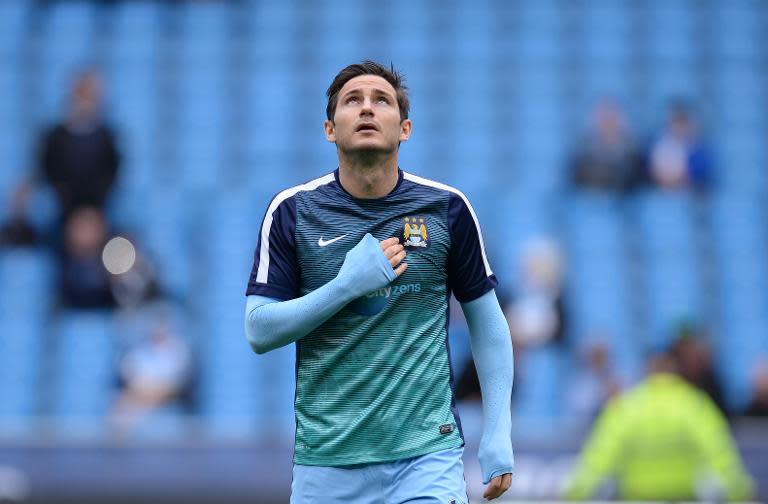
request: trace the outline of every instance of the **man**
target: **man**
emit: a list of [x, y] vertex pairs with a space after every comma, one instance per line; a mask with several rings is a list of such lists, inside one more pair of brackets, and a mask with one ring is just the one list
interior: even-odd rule
[[747, 500], [753, 495], [753, 483], [744, 470], [738, 453], [729, 434], [727, 422], [711, 399], [676, 374], [677, 363], [668, 351], [653, 356], [649, 364], [649, 377], [635, 388], [611, 401], [598, 419], [593, 433], [585, 445], [577, 468], [566, 490], [566, 497], [574, 499], [597, 498], [601, 490], [613, 484], [620, 500], [651, 501], [704, 500], [708, 501]]
[[[32, 174], [15, 189], [11, 204], [9, 221], [0, 224], [0, 246], [6, 244], [14, 246], [35, 245], [48, 242], [57, 254], [61, 275], [66, 278], [71, 272], [72, 262], [68, 256], [66, 233], [71, 221], [82, 221], [81, 210], [86, 209], [85, 213], [98, 212], [103, 219], [106, 215], [106, 206], [119, 174], [120, 157], [114, 133], [104, 120], [101, 111], [103, 101], [102, 82], [100, 76], [92, 69], [77, 75], [73, 85], [66, 117], [44, 132], [40, 142], [38, 165]], [[39, 233], [30, 219], [33, 210], [31, 200], [36, 187], [46, 185], [53, 189], [56, 196], [58, 214], [43, 234]], [[72, 278], [74, 284], [83, 282], [81, 278]], [[99, 303], [112, 304], [108, 299], [102, 299]]]
[[694, 189], [702, 194], [711, 188], [713, 180], [713, 169], [709, 146], [701, 135], [696, 121], [689, 104], [679, 99], [671, 103], [665, 129], [652, 145], [648, 157], [647, 175], [652, 185], [662, 189], [673, 190]]
[[83, 207], [91, 207], [104, 212], [119, 173], [120, 158], [114, 133], [102, 118], [103, 93], [101, 76], [90, 69], [77, 76], [74, 82], [67, 117], [45, 132], [40, 147], [39, 165], [33, 177], [19, 188], [14, 198], [12, 213], [17, 214], [23, 213], [29, 203], [30, 194], [36, 184], [44, 182], [54, 189], [58, 201], [60, 214], [57, 225], [62, 227], [71, 214]]
[[336, 144], [340, 167], [335, 172], [279, 193], [270, 204], [264, 219], [247, 292], [246, 333], [252, 348], [259, 354], [296, 341], [297, 358], [296, 425], [292, 503], [385, 503], [394, 502], [467, 503], [461, 456], [464, 443], [454, 402], [447, 339], [448, 300], [452, 291], [464, 308], [472, 335], [471, 341], [485, 402], [485, 428], [479, 452], [487, 499], [496, 498], [509, 488], [513, 466], [511, 440], [510, 398], [512, 382], [512, 350], [509, 331], [493, 289], [497, 282], [488, 264], [477, 219], [465, 196], [455, 189], [399, 170], [398, 147], [411, 136], [408, 98], [400, 74], [368, 60], [342, 69], [328, 89], [326, 139]]
[[641, 178], [643, 157], [636, 146], [626, 120], [625, 113], [617, 102], [609, 98], [604, 98], [594, 107], [592, 124], [585, 138], [580, 141], [572, 161], [571, 177], [575, 185], [581, 188], [608, 193], [627, 193], [636, 187]]

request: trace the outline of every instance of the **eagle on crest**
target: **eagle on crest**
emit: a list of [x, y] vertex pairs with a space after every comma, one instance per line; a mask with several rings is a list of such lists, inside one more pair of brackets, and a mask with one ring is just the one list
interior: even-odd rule
[[428, 233], [423, 217], [404, 217], [404, 246], [427, 247]]

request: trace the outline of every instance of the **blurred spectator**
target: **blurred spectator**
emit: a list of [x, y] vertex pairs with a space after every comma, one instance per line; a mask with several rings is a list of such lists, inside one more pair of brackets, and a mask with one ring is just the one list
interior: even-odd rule
[[100, 76], [95, 71], [86, 71], [76, 78], [72, 90], [68, 113], [64, 120], [44, 133], [39, 148], [39, 164], [33, 178], [20, 186], [13, 200], [12, 214], [16, 216], [25, 214], [30, 195], [36, 184], [45, 183], [52, 187], [57, 197], [60, 214], [55, 232], [57, 240], [61, 238], [61, 228], [73, 212], [82, 207], [92, 207], [104, 213], [106, 203], [118, 175], [119, 155], [113, 132], [104, 122], [101, 115], [102, 101], [102, 84]]
[[649, 363], [649, 375], [643, 383], [610, 401], [598, 419], [591, 435], [584, 446], [575, 471], [566, 488], [567, 497], [573, 499], [617, 497], [622, 500], [731, 500], [744, 500], [753, 497], [753, 482], [746, 472], [729, 432], [725, 419], [709, 398], [676, 375], [676, 362], [672, 354], [664, 352], [653, 356]]
[[565, 317], [563, 294], [564, 259], [559, 244], [549, 237], [539, 237], [524, 243], [520, 259], [521, 281], [515, 297], [505, 310], [516, 350], [529, 345], [537, 345], [549, 342], [560, 342], [564, 340]]
[[583, 346], [579, 356], [580, 366], [570, 381], [569, 406], [571, 416], [578, 419], [589, 420], [594, 419], [608, 400], [621, 390], [620, 379], [616, 376], [611, 359], [609, 347], [603, 342], [595, 341]]
[[24, 184], [13, 196], [10, 207], [10, 215], [7, 221], [0, 224], [0, 247], [29, 247], [39, 245], [41, 240], [38, 232], [34, 227], [25, 213], [25, 207], [28, 197], [28, 191]]
[[754, 375], [753, 395], [750, 403], [744, 413], [745, 416], [752, 417], [768, 417], [768, 361], [763, 361], [758, 366]]
[[642, 158], [627, 127], [624, 113], [618, 104], [610, 99], [603, 99], [596, 106], [593, 112], [593, 123], [571, 161], [572, 165], [571, 172], [574, 184], [582, 188], [611, 192], [626, 192], [637, 186], [642, 170]]
[[665, 129], [651, 147], [649, 155], [648, 178], [654, 186], [667, 189], [680, 189], [689, 188], [701, 191], [705, 190], [710, 186], [712, 177], [712, 169], [710, 155], [707, 147], [699, 134], [697, 126], [688, 105], [681, 101], [673, 102], [669, 110], [668, 121]]
[[149, 335], [140, 341], [124, 355], [119, 366], [122, 389], [114, 407], [112, 419], [118, 434], [126, 435], [140, 428], [153, 417], [180, 408], [191, 380], [192, 360], [189, 345], [173, 329], [171, 324], [163, 319], [155, 322]]
[[0, 226], [0, 247], [31, 247], [39, 244], [39, 238], [38, 233], [23, 215], [18, 214], [12, 216], [9, 220]]
[[64, 236], [64, 247], [60, 255], [59, 288], [59, 296], [62, 307], [72, 309], [98, 309], [113, 308], [115, 303], [110, 284], [110, 276], [103, 263], [102, 252], [107, 239], [107, 226], [103, 215], [97, 208], [83, 207], [73, 212], [66, 221]]
[[673, 346], [672, 351], [677, 361], [679, 369], [679, 374], [691, 384], [706, 393], [723, 413], [727, 412], [724, 394], [714, 370], [712, 359], [712, 352], [708, 343], [698, 335], [696, 330], [690, 324], [683, 324], [678, 329], [675, 342]]

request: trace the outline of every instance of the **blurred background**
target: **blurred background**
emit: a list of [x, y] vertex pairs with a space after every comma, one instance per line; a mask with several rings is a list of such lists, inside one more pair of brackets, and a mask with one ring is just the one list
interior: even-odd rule
[[[606, 401], [643, 381], [648, 355], [662, 347], [674, 354], [682, 377], [709, 396], [726, 420], [760, 496], [768, 496], [768, 72], [768, 3], [760, 0], [553, 0], [95, 1], [0, 0], [0, 501], [21, 502], [287, 502], [291, 479], [294, 353], [292, 346], [260, 357], [252, 353], [243, 334], [244, 294], [261, 221], [270, 198], [280, 190], [336, 169], [336, 149], [322, 137], [327, 86], [342, 67], [368, 58], [395, 65], [410, 86], [414, 134], [400, 151], [402, 169], [456, 186], [466, 193], [478, 214], [514, 342], [516, 365], [513, 418], [517, 471], [509, 496], [518, 499], [559, 499], [593, 422]], [[483, 495], [476, 453], [483, 419], [462, 310], [454, 308], [449, 336], [468, 448], [465, 457], [471, 498]]]

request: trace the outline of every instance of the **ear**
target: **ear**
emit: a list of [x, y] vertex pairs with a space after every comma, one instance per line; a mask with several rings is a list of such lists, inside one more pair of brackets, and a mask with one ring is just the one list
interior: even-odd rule
[[412, 122], [410, 119], [406, 119], [401, 122], [401, 129], [399, 137], [399, 141], [407, 141], [411, 135], [412, 127]]
[[335, 129], [335, 125], [333, 121], [329, 120], [324, 120], [324, 129], [327, 141], [334, 143], [336, 140]]

